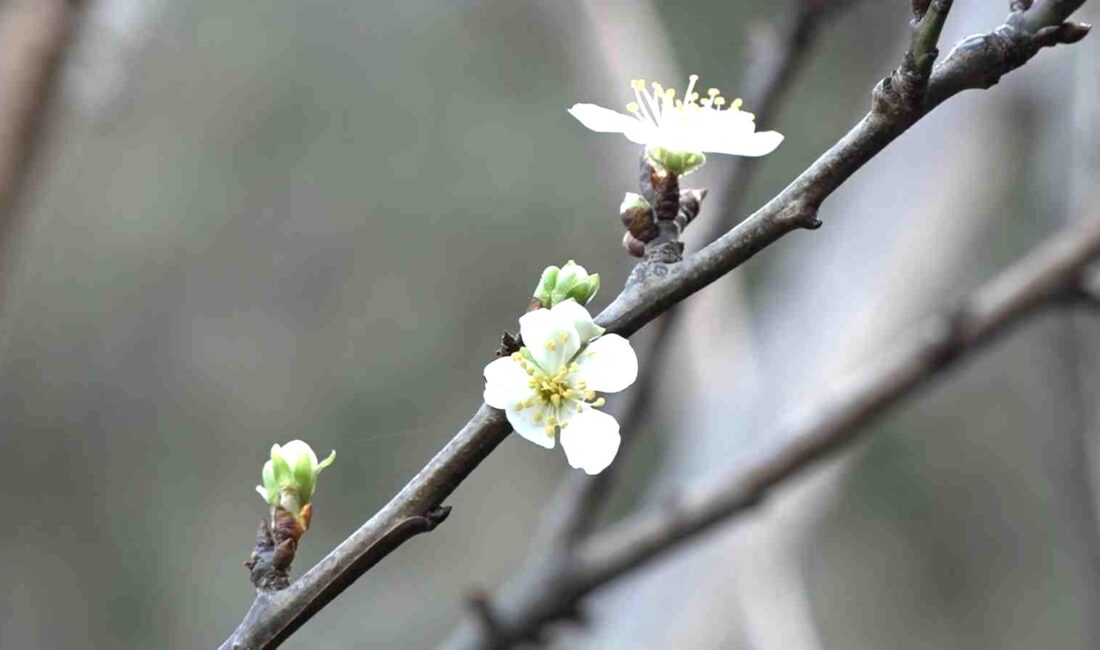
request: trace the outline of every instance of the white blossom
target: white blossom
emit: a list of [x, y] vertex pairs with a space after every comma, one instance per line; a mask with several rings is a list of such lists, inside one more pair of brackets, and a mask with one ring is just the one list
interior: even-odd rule
[[549, 309], [538, 309], [520, 317], [520, 330], [525, 347], [510, 356], [493, 361], [484, 370], [485, 379], [484, 400], [492, 407], [504, 410], [510, 424], [520, 436], [542, 447], [553, 449], [557, 432], [570, 465], [596, 475], [611, 463], [620, 445], [619, 425], [615, 418], [599, 410], [606, 401], [597, 392], [611, 393], [623, 390], [636, 380], [638, 369], [637, 358], [627, 339], [614, 334], [604, 334], [585, 308], [572, 300], [566, 300]]
[[775, 131], [755, 132], [755, 115], [741, 110], [742, 100], [737, 98], [726, 107], [727, 102], [718, 89], [711, 88], [704, 99], [694, 89], [698, 76], [691, 75], [683, 98], [677, 100], [675, 89], [665, 89], [655, 81], [648, 89], [644, 80], [636, 79], [630, 82], [636, 99], [627, 104], [625, 113], [592, 104], [578, 103], [567, 110], [586, 127], [597, 132], [621, 133], [633, 142], [645, 145], [650, 156], [659, 162], [669, 153], [678, 161], [688, 154], [690, 169], [676, 170], [685, 173], [702, 163], [704, 152], [744, 156], [763, 156], [773, 151], [783, 141], [783, 136]]

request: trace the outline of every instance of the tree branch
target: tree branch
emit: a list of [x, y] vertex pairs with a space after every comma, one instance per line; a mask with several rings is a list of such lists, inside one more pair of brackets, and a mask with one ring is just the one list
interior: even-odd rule
[[[917, 109], [904, 105], [921, 99], [905, 92], [886, 92], [885, 81], [876, 89], [872, 112], [770, 202], [723, 237], [683, 261], [671, 265], [650, 260], [636, 266], [623, 290], [595, 320], [609, 331], [628, 336], [673, 305], [739, 266], [754, 254], [795, 229], [818, 227], [817, 208], [836, 188], [934, 106], [926, 96]], [[472, 419], [388, 504], [289, 588], [272, 594], [258, 594], [246, 618], [222, 648], [273, 648], [387, 554], [423, 528], [406, 523], [427, 518], [510, 432], [504, 413], [483, 404]], [[966, 88], [983, 87], [992, 76], [999, 77], [1029, 60], [1041, 47], [1056, 42], [1038, 38], [1043, 29], [1032, 32], [1021, 29], [998, 50], [983, 48], [953, 60], [951, 56], [934, 69], [927, 84], [927, 95], [944, 99]], [[1022, 11], [1009, 16], [1022, 25]]]
[[1064, 230], [947, 315], [931, 320], [915, 339], [844, 384], [793, 424], [769, 437], [788, 442], [750, 465], [705, 485], [699, 485], [653, 511], [636, 515], [583, 543], [571, 557], [567, 576], [557, 578], [553, 589], [521, 591], [515, 599], [502, 599], [494, 612], [494, 634], [490, 640], [455, 639], [447, 648], [505, 648], [537, 637], [545, 625], [577, 610], [579, 600], [620, 576], [641, 567], [654, 558], [675, 549], [722, 522], [761, 503], [772, 489], [855, 439], [878, 416], [1046, 304], [1063, 304], [1068, 291], [1077, 287], [1085, 267], [1100, 256], [1100, 218]]

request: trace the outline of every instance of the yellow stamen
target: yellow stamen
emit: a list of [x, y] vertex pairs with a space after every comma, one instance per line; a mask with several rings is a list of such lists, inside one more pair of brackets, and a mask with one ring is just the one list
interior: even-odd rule
[[698, 98], [698, 94], [693, 92], [694, 86], [697, 81], [699, 77], [695, 74], [691, 74], [689, 77], [689, 82], [687, 87], [685, 91], [685, 96], [689, 103]]

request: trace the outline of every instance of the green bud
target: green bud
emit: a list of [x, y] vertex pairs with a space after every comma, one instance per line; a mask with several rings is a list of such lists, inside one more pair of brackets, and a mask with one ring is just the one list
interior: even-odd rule
[[704, 154], [700, 152], [693, 152], [673, 151], [657, 146], [651, 146], [646, 149], [647, 156], [655, 163], [668, 172], [680, 176], [687, 174], [697, 169], [704, 164], [706, 159]]
[[600, 286], [600, 281], [599, 274], [591, 274], [587, 279], [574, 285], [567, 294], [566, 299], [571, 298], [581, 305], [586, 305], [595, 295], [598, 291]]
[[[553, 305], [569, 298], [572, 290], [579, 285], [587, 281], [588, 277], [587, 270], [570, 260], [561, 269], [557, 275], [556, 283], [551, 293], [551, 301]], [[587, 301], [577, 301], [583, 305]]]
[[316, 479], [320, 472], [335, 460], [335, 450], [323, 461], [319, 462], [311, 447], [303, 441], [293, 440], [282, 446], [278, 444], [273, 445], [270, 453], [271, 459], [264, 465], [262, 473], [263, 485], [256, 488], [259, 493], [270, 505], [279, 507], [297, 517], [301, 516], [302, 509], [310, 503], [316, 486]]
[[544, 269], [534, 296], [539, 302], [543, 308], [549, 308], [565, 300], [573, 299], [579, 304], [586, 305], [598, 291], [600, 284], [599, 274], [590, 274], [582, 267], [571, 260], [561, 267], [551, 266]]
[[534, 295], [543, 308], [549, 308], [561, 302], [571, 299], [582, 305], [586, 305], [598, 291], [600, 283], [598, 274], [589, 275], [585, 269], [571, 260], [560, 268], [552, 266], [544, 270], [539, 284]]
[[555, 266], [549, 266], [543, 271], [538, 285], [533, 295], [541, 303], [543, 307], [549, 308], [551, 305], [552, 295], [552, 291], [557, 281], [557, 278], [560, 271], [559, 267]]

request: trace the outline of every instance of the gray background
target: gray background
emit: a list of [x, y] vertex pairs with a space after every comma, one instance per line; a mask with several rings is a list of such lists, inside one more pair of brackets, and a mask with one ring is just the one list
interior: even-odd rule
[[[320, 480], [314, 520], [294, 566], [298, 575], [375, 511], [442, 446], [480, 403], [481, 373], [503, 329], [513, 327], [543, 266], [573, 258], [604, 278], [596, 309], [614, 295], [629, 269], [616, 212], [624, 191], [633, 190], [637, 149], [623, 138], [590, 134], [564, 112], [576, 100], [616, 106], [628, 100], [627, 78], [644, 77], [679, 86], [688, 71], [735, 96], [753, 31], [780, 12], [773, 2], [453, 2], [265, 3], [197, 0], [147, 5], [118, 0], [94, 8], [67, 71], [62, 103], [14, 249], [0, 331], [0, 647], [213, 647], [232, 631], [251, 599], [243, 562], [265, 506], [253, 491], [270, 444], [300, 437], [339, 458]], [[760, 512], [606, 591], [597, 601], [595, 630], [566, 632], [561, 648], [1089, 648], [1100, 642], [1094, 621], [1100, 585], [1086, 456], [1095, 432], [1100, 335], [1095, 314], [1048, 312], [876, 424], [871, 441], [799, 481]], [[775, 426], [834, 378], [885, 349], [929, 312], [980, 284], [1067, 220], [1088, 217], [1096, 176], [1097, 37], [1047, 52], [992, 91], [958, 96], [877, 158], [825, 205], [823, 230], [792, 235], [694, 300], [656, 411], [628, 459], [611, 517], [776, 443]], [[449, 522], [401, 548], [301, 630], [286, 648], [431, 648], [459, 618], [468, 588], [495, 586], [518, 566], [540, 509], [567, 468], [564, 458], [514, 438], [506, 441], [456, 493]], [[783, 111], [757, 120], [788, 138], [763, 165], [747, 205], [759, 206], [853, 124], [869, 105], [870, 90], [903, 52], [907, 3], [865, 3], [828, 28]], [[956, 2], [943, 43], [996, 26], [1008, 11], [1002, 2]], [[717, 184], [729, 162], [714, 155], [691, 185]]]

